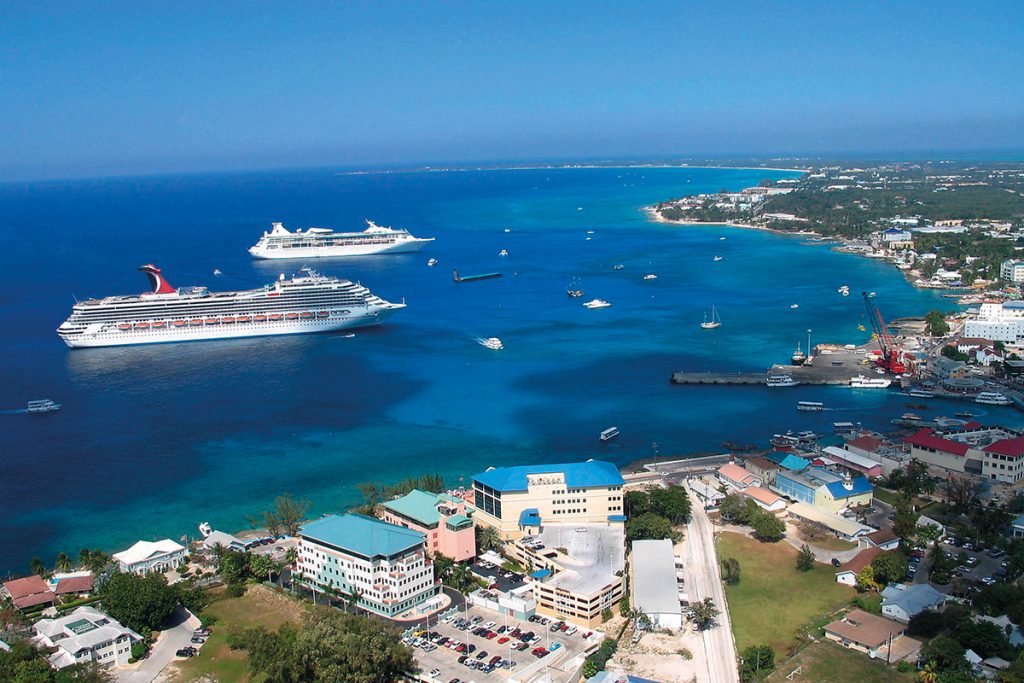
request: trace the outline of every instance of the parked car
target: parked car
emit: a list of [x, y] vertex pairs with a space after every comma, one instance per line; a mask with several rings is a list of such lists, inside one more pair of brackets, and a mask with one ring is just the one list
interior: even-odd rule
[[502, 645], [508, 642], [509, 642], [510, 638], [506, 636], [502, 636], [497, 640], [498, 644]]
[[475, 657], [477, 660], [481, 660], [485, 658], [488, 654], [487, 651], [483, 650], [479, 652], [478, 652]]
[[562, 644], [558, 642], [554, 642], [553, 644], [552, 642], [550, 649], [552, 652], [562, 647]]

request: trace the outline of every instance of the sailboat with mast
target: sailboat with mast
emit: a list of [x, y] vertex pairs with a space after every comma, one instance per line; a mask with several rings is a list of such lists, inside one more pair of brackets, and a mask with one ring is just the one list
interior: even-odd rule
[[704, 322], [701, 323], [701, 329], [714, 329], [720, 327], [722, 323], [717, 313], [715, 306], [713, 304], [710, 321], [708, 318], [707, 313], [705, 310]]

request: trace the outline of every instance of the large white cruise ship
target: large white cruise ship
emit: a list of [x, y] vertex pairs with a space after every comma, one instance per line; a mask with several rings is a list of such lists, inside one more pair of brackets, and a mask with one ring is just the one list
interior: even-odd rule
[[139, 267], [150, 279], [154, 291], [132, 296], [114, 296], [75, 303], [69, 317], [56, 331], [70, 348], [111, 346], [333, 331], [378, 324], [394, 311], [405, 307], [404, 303], [390, 303], [374, 295], [366, 288], [350, 281], [321, 275], [307, 268], [302, 268], [302, 274], [286, 280], [283, 273], [278, 281], [258, 289], [240, 291], [210, 292], [204, 287], [173, 288], [164, 278], [159, 268], [152, 265]]
[[337, 233], [328, 229], [311, 227], [305, 230], [288, 231], [280, 222], [273, 223], [271, 232], [265, 232], [260, 239], [249, 251], [255, 258], [270, 259], [357, 256], [418, 251], [435, 238], [415, 238], [407, 230], [382, 227], [367, 219], [368, 228], [361, 232]]

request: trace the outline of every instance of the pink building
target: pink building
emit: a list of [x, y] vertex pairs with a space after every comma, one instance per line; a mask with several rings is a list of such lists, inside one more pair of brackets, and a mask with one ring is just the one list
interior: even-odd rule
[[437, 552], [457, 561], [468, 560], [476, 556], [474, 523], [466, 513], [464, 500], [445, 494], [436, 494], [414, 490], [404, 496], [384, 503], [381, 517], [384, 521], [425, 533], [429, 554]]

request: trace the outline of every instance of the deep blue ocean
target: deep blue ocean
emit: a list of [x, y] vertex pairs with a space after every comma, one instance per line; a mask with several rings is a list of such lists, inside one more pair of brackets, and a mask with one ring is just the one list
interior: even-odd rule
[[[649, 223], [639, 207], [682, 194], [740, 188], [791, 174], [757, 169], [589, 169], [351, 174], [317, 171], [162, 177], [0, 185], [0, 409], [20, 409], [31, 399], [48, 397], [64, 404], [62, 412], [46, 415], [0, 414], [0, 573], [23, 570], [35, 554], [50, 562], [58, 551], [76, 552], [85, 545], [118, 551], [136, 540], [193, 535], [200, 520], [232, 531], [285, 491], [312, 502], [313, 513], [341, 510], [359, 501], [355, 484], [439, 471], [453, 484], [491, 465], [598, 458], [624, 463], [659, 452], [662, 456], [718, 450], [722, 441], [765, 444], [772, 433], [787, 429], [826, 429], [831, 420], [852, 419], [880, 428], [905, 410], [906, 396], [838, 388], [680, 387], [668, 384], [671, 371], [708, 369], [759, 370], [786, 360], [812, 327], [812, 342], [863, 342], [865, 316], [860, 296], [840, 297], [836, 287], [874, 291], [887, 318], [952, 307], [935, 292], [915, 290], [889, 265], [802, 244], [800, 239], [720, 226], [680, 227]], [[245, 251], [271, 223], [360, 230], [364, 217], [438, 239], [419, 254], [316, 261], [320, 271], [360, 281], [382, 297], [409, 304], [381, 327], [358, 330], [356, 336], [318, 335], [70, 351], [53, 332], [77, 298], [146, 291], [139, 264], [155, 262], [174, 286], [201, 284], [215, 290], [257, 287], [304, 263], [253, 261]], [[843, 410], [814, 416], [796, 412], [795, 401], [820, 399]], [[452, 268], [468, 273], [502, 271], [502, 279], [455, 284]], [[698, 327], [709, 307], [716, 305], [724, 325], [711, 333]], [[489, 351], [472, 340], [500, 336], [506, 350]], [[565, 296], [572, 277], [587, 292], [583, 300]], [[598, 432], [615, 424], [620, 438], [602, 445]], [[580, 303], [598, 296], [613, 307], [588, 311]], [[1004, 423], [1019, 423], [1016, 413], [988, 409]]]

